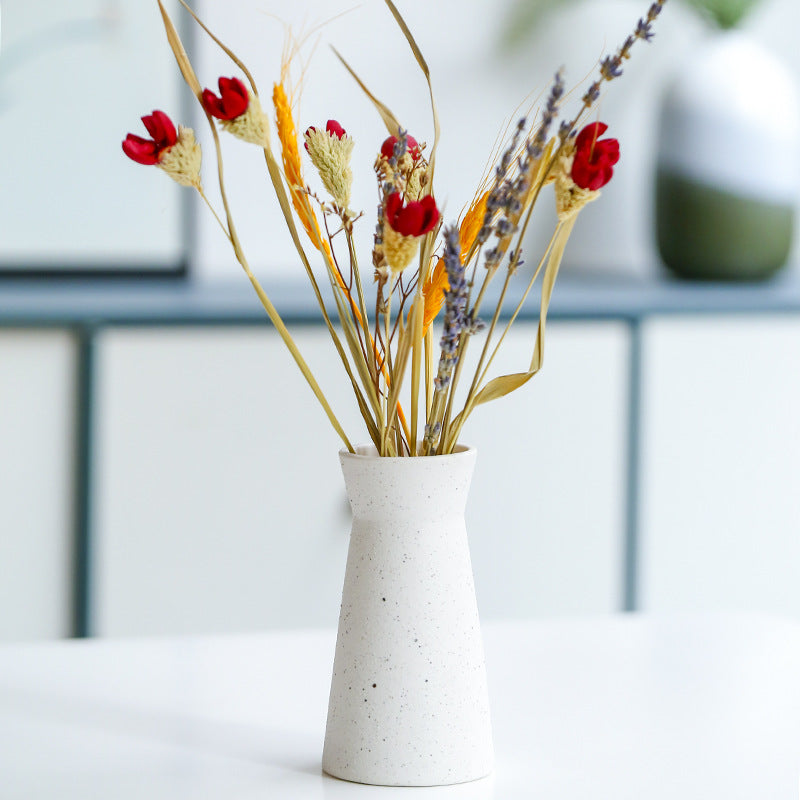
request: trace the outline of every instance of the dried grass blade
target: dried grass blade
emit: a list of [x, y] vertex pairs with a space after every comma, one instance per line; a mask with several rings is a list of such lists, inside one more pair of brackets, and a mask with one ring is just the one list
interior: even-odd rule
[[[423, 323], [423, 337], [426, 335], [433, 321], [440, 311], [444, 301], [444, 292], [449, 288], [443, 259], [439, 258], [423, 289], [424, 306]], [[460, 226], [459, 236], [462, 246], [461, 261], [466, 265], [473, 251], [472, 246], [483, 224], [489, 191], [485, 191], [475, 199], [469, 208]]]
[[519, 388], [532, 378], [536, 371], [529, 371], [527, 372], [511, 374], [500, 376], [488, 382], [481, 390], [476, 397], [473, 406], [479, 405], [501, 397]]
[[[286, 345], [310, 387], [322, 406], [331, 423], [348, 449], [353, 453], [353, 448], [310, 369], [301, 354], [278, 312], [251, 271], [238, 238], [225, 190], [222, 155], [218, 132], [210, 116], [206, 113], [213, 137], [216, 151], [219, 185], [225, 211], [229, 237], [236, 256], [246, 273], [271, 321]], [[178, 33], [161, 0], [158, 0], [167, 38], [185, 81], [202, 105], [202, 89]], [[282, 183], [279, 168], [269, 147], [265, 146], [264, 151], [270, 176], [293, 239], [306, 268], [310, 274], [310, 265], [300, 243]], [[324, 304], [312, 275], [312, 282], [329, 330], [342, 357], [346, 361], [343, 350], [324, 308]]]
[[202, 102], [202, 89], [194, 71], [184, 47], [175, 27], [164, 6], [161, 0], [157, 0], [166, 32], [168, 42], [172, 50], [184, 79], [197, 98]]
[[425, 385], [426, 419], [430, 418], [433, 396], [433, 390], [434, 346], [433, 337], [430, 329], [424, 337], [425, 351]]
[[345, 339], [349, 348], [357, 371], [367, 393], [372, 408], [371, 412], [363, 393], [350, 370], [349, 371], [351, 382], [362, 415], [374, 444], [378, 449], [381, 439], [379, 429], [375, 421], [381, 419], [380, 404], [376, 395], [374, 385], [369, 375], [362, 355], [358, 338], [354, 328], [354, 323], [336, 287], [332, 282], [332, 289], [342, 325]]
[[236, 231], [225, 189], [221, 146], [216, 128], [209, 118], [214, 141], [217, 159], [219, 186], [227, 221], [229, 237], [237, 259], [245, 271], [271, 321], [287, 347], [310, 387], [320, 403], [334, 428], [350, 452], [354, 452], [353, 448], [313, 374], [302, 356], [281, 317], [249, 267]]
[[475, 398], [472, 407], [485, 403], [503, 396], [527, 383], [542, 367], [546, 319], [552, 294], [566, 245], [577, 217], [575, 214], [570, 220], [561, 224], [550, 253], [542, 282], [540, 316], [533, 356], [528, 371], [498, 377], [485, 384]]
[[[309, 262], [299, 238], [299, 233], [292, 214], [289, 197], [284, 186], [279, 165], [270, 148], [264, 148], [265, 157], [272, 182], [296, 249], [301, 258], [331, 338], [350, 380], [358, 401], [360, 410], [371, 435], [375, 423], [365, 403], [363, 403], [359, 387], [353, 375], [341, 342], [333, 326]], [[329, 265], [330, 253], [327, 247], [323, 248], [327, 243], [322, 240], [321, 233], [317, 227], [317, 240], [309, 232], [309, 236], [315, 245], [325, 256], [329, 274], [339, 276]], [[361, 370], [363, 358], [354, 357], [359, 376], [372, 401], [374, 386], [367, 372], [366, 379]], [[380, 436], [372, 440], [379, 446]], [[342, 320], [342, 309], [339, 307], [339, 315]], [[349, 298], [351, 305], [353, 300]]]
[[397, 8], [391, 0], [383, 0], [394, 17], [398, 25], [401, 29], [411, 48], [418, 63], [426, 78], [429, 78], [430, 73], [428, 65], [407, 24]]
[[[302, 175], [296, 128], [285, 88], [281, 82], [274, 85], [273, 100], [285, 178], [288, 185], [292, 204], [311, 242], [323, 255], [328, 273], [345, 295], [355, 318], [359, 324], [366, 324], [357, 303], [336, 269], [328, 243], [322, 238], [321, 229], [305, 192], [301, 188], [304, 184]], [[289, 205], [289, 198], [280, 177], [276, 179], [272, 173], [279, 176], [279, 167], [271, 151], [265, 150], [275, 189], [299, 252], [301, 248]], [[398, 402], [397, 413], [401, 424], [408, 437], [408, 427], [402, 408]], [[367, 329], [369, 341], [377, 363], [379, 359], [377, 346]], [[374, 392], [374, 385], [361, 374], [363, 384], [370, 395]], [[313, 280], [311, 269], [303, 252], [304, 265], [309, 276]], [[389, 384], [389, 376], [386, 364], [381, 364], [381, 370]], [[356, 361], [360, 374], [363, 359]], [[339, 308], [340, 319], [344, 318]]]
[[576, 214], [567, 221], [561, 224], [559, 233], [550, 254], [543, 278], [541, 300], [539, 325], [534, 350], [529, 370], [536, 372], [541, 368], [543, 360], [546, 319], [553, 290], [566, 245], [578, 215]]
[[253, 76], [242, 61], [213, 33], [197, 15], [185, 0], [178, 0], [181, 4], [189, 13], [197, 23], [206, 33], [228, 56], [246, 76], [255, 94], [258, 95], [257, 88]]
[[[327, 271], [346, 297], [356, 321], [364, 327], [377, 364], [379, 360], [377, 345], [366, 327], [366, 320], [362, 315], [355, 299], [335, 267], [329, 245], [322, 237], [318, 221], [309, 203], [307, 194], [300, 188], [304, 183], [302, 176], [296, 129], [285, 89], [282, 83], [276, 83], [273, 92], [273, 102], [275, 109], [285, 177], [290, 190], [293, 205], [312, 243], [324, 255]], [[402, 408], [398, 402], [397, 409], [398, 418], [407, 436], [409, 435], [408, 425]], [[367, 391], [374, 390], [374, 385], [362, 375], [362, 381]], [[380, 367], [388, 385], [390, 381], [387, 367], [384, 362]], [[360, 371], [362, 359], [357, 362]], [[343, 319], [341, 309], [339, 309], [340, 319]]]
[[[394, 365], [393, 374], [397, 376], [391, 386], [388, 401], [387, 407], [390, 411], [387, 417], [384, 435], [384, 440], [386, 440], [393, 425], [395, 415], [399, 406], [398, 400], [400, 391], [405, 373], [409, 355], [412, 349], [409, 345], [409, 336], [404, 336], [400, 341], [397, 354]], [[415, 446], [413, 442], [409, 442], [409, 447]]]
[[356, 324], [345, 300], [350, 300], [349, 296], [331, 279], [331, 287], [342, 327], [345, 340], [350, 350], [352, 358], [377, 418], [381, 416], [380, 404], [374, 385], [361, 349], [361, 345], [356, 328]]
[[[411, 427], [409, 441], [410, 454], [415, 455], [418, 438], [419, 396], [419, 391], [423, 354], [424, 332], [420, 341], [414, 341], [412, 352], [411, 385], [412, 390], [411, 403]], [[419, 322], [418, 318], [422, 315], [416, 302], [412, 305], [409, 329], [416, 336], [423, 326]]]
[[[416, 405], [419, 392], [419, 367], [422, 355], [421, 349], [424, 336], [423, 317], [421, 312], [423, 288], [428, 280], [435, 237], [432, 231], [426, 237], [420, 253], [420, 262], [419, 279], [414, 307], [413, 323], [410, 327], [412, 334], [413, 363], [415, 367], [412, 378], [416, 378], [411, 387], [413, 408], [412, 418], [416, 418]], [[387, 6], [404, 35], [428, 83], [434, 131], [434, 139], [429, 160], [426, 194], [430, 194], [433, 183], [436, 153], [440, 136], [440, 125], [428, 65], [407, 24], [392, 0], [384, 0]], [[412, 442], [410, 446], [415, 447], [416, 443]]]
[[245, 267], [247, 274], [269, 317], [294, 359], [310, 387], [322, 406], [334, 428], [350, 452], [355, 452], [353, 447], [329, 405], [327, 400], [308, 366], [300, 353], [279, 314], [248, 267]]
[[542, 154], [539, 158], [530, 176], [530, 186], [523, 205], [526, 210], [530, 210], [535, 203], [549, 173], [555, 162], [555, 158], [553, 152], [555, 145], [555, 139], [550, 139], [546, 145]]
[[434, 139], [429, 160], [429, 180], [428, 185], [429, 189], [432, 184], [435, 165], [435, 158], [440, 136], [439, 118], [432, 86], [429, 67], [406, 22], [394, 4], [391, 0], [384, 1], [404, 35], [425, 77], [429, 90], [431, 108], [434, 130]]
[[381, 117], [389, 133], [396, 136], [400, 127], [400, 123], [388, 107], [374, 96], [354, 70], [337, 50], [332, 45], [331, 48], [335, 54], [373, 104]]

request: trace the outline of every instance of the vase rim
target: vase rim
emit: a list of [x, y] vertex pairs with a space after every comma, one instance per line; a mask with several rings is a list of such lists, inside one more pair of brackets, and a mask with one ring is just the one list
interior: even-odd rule
[[399, 456], [378, 456], [376, 446], [371, 443], [362, 444], [356, 445], [354, 454], [345, 448], [340, 449], [339, 454], [342, 459], [371, 460], [385, 462], [410, 462], [417, 458], [428, 459], [456, 459], [476, 453], [476, 447], [464, 444], [457, 444], [453, 453], [441, 455], [419, 457]]

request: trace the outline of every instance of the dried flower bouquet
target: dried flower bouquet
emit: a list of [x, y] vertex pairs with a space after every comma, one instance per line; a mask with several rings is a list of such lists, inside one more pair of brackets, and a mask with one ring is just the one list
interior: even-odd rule
[[[557, 72], [543, 109], [530, 126], [521, 118], [489, 176], [469, 203], [460, 223], [443, 226], [433, 190], [439, 126], [427, 62], [392, 0], [383, 0], [405, 36], [429, 86], [434, 137], [430, 152], [406, 131], [387, 106], [374, 97], [343, 58], [339, 58], [375, 106], [389, 133], [379, 148], [374, 165], [379, 197], [370, 267], [374, 289], [369, 298], [352, 233], [364, 215], [351, 209], [353, 139], [335, 119], [320, 127], [308, 127], [303, 136], [304, 149], [329, 199], [321, 201], [305, 181], [285, 62], [271, 97], [280, 153], [272, 149], [271, 121], [261, 102], [254, 78], [242, 62], [205, 26], [183, 0], [182, 4], [245, 77], [219, 77], [216, 92], [203, 89], [163, 3], [158, 0], [167, 35], [183, 76], [202, 107], [214, 137], [223, 213], [217, 214], [202, 189], [200, 148], [190, 128], [176, 127], [162, 110], [142, 118], [150, 139], [129, 134], [123, 143], [124, 153], [141, 164], [156, 165], [176, 181], [197, 191], [212, 211], [271, 320], [348, 451], [355, 450], [276, 309], [250, 269], [230, 211], [223, 176], [219, 129], [262, 149], [269, 177], [322, 317], [349, 380], [370, 438], [381, 456], [423, 456], [452, 453], [466, 421], [477, 406], [499, 398], [527, 383], [542, 366], [547, 311], [564, 249], [581, 208], [598, 197], [620, 156], [617, 140], [603, 137], [608, 127], [600, 122], [583, 123], [599, 97], [602, 85], [618, 77], [635, 41], [652, 39], [652, 24], [666, 0], [656, 0], [615, 54], [604, 58], [574, 117], [563, 120], [554, 133], [565, 91], [562, 71]], [[511, 281], [522, 262], [521, 243], [542, 188], [552, 183], [559, 222], [513, 310], [504, 310]], [[491, 376], [493, 360], [540, 274], [542, 278], [539, 320], [530, 363], [518, 373]], [[335, 305], [335, 321], [327, 309], [319, 276], [312, 266], [306, 241], [318, 252]], [[468, 385], [462, 371], [469, 342], [480, 331], [484, 343]], [[480, 316], [488, 287], [496, 277], [501, 283], [498, 300], [485, 321]], [[434, 335], [434, 323], [444, 307], [441, 336]], [[463, 378], [468, 389], [459, 400], [456, 391]]]

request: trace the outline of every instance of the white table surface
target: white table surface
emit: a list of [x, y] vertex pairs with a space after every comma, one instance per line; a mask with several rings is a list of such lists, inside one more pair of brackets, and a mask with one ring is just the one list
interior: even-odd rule
[[800, 623], [757, 617], [712, 616], [654, 619], [633, 616], [591, 620], [488, 624], [484, 628], [497, 760], [496, 772], [489, 779], [452, 788], [388, 789], [345, 783], [320, 774], [320, 761], [335, 632], [280, 632], [221, 637], [75, 641], [0, 646], [0, 799], [5, 800], [129, 800], [241, 800], [325, 800], [416, 797], [569, 800], [796, 800], [800, 778]]

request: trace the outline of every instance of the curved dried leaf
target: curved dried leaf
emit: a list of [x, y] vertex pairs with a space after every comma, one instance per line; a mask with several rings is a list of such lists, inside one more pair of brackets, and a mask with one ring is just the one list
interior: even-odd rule
[[185, 0], [179, 0], [182, 6], [187, 10], [197, 23], [207, 34], [243, 72], [247, 78], [255, 94], [258, 95], [257, 87], [252, 75], [242, 61], [208, 28], [187, 3]]
[[504, 396], [515, 390], [523, 385], [535, 375], [538, 370], [531, 371], [500, 376], [489, 381], [480, 391], [477, 395], [473, 404], [476, 406]]
[[168, 41], [178, 64], [180, 70], [187, 84], [202, 104], [202, 90], [200, 85], [178, 33], [161, 0], [157, 0], [165, 28]]
[[397, 119], [387, 106], [377, 99], [369, 90], [364, 83], [335, 47], [331, 46], [331, 48], [335, 54], [376, 108], [384, 123], [390, 135], [396, 136], [400, 127], [400, 124]]
[[549, 256], [542, 284], [540, 312], [540, 318], [534, 350], [531, 361], [530, 370], [537, 371], [541, 368], [543, 360], [546, 319], [553, 290], [566, 245], [577, 218], [576, 214], [566, 222], [562, 223], [555, 242]]
[[418, 46], [406, 22], [392, 1], [393, 0], [385, 0], [385, 3], [394, 17], [398, 25], [401, 29], [409, 44], [420, 67], [424, 73], [425, 77], [429, 79], [430, 72], [427, 63]]
[[553, 151], [555, 146], [555, 139], [551, 138], [546, 144], [536, 166], [536, 173], [530, 185], [534, 186], [538, 185], [547, 179], [549, 171], [552, 166]]
[[[435, 168], [436, 153], [440, 136], [440, 127], [437, 109], [428, 65], [407, 24], [394, 4], [391, 0], [384, 0], [408, 42], [411, 49], [425, 77], [429, 89], [430, 101], [434, 131], [434, 139], [429, 160], [429, 178], [428, 191], [432, 185]], [[428, 241], [432, 244], [432, 237], [428, 236]], [[425, 253], [426, 259], [430, 256], [430, 252]]]

